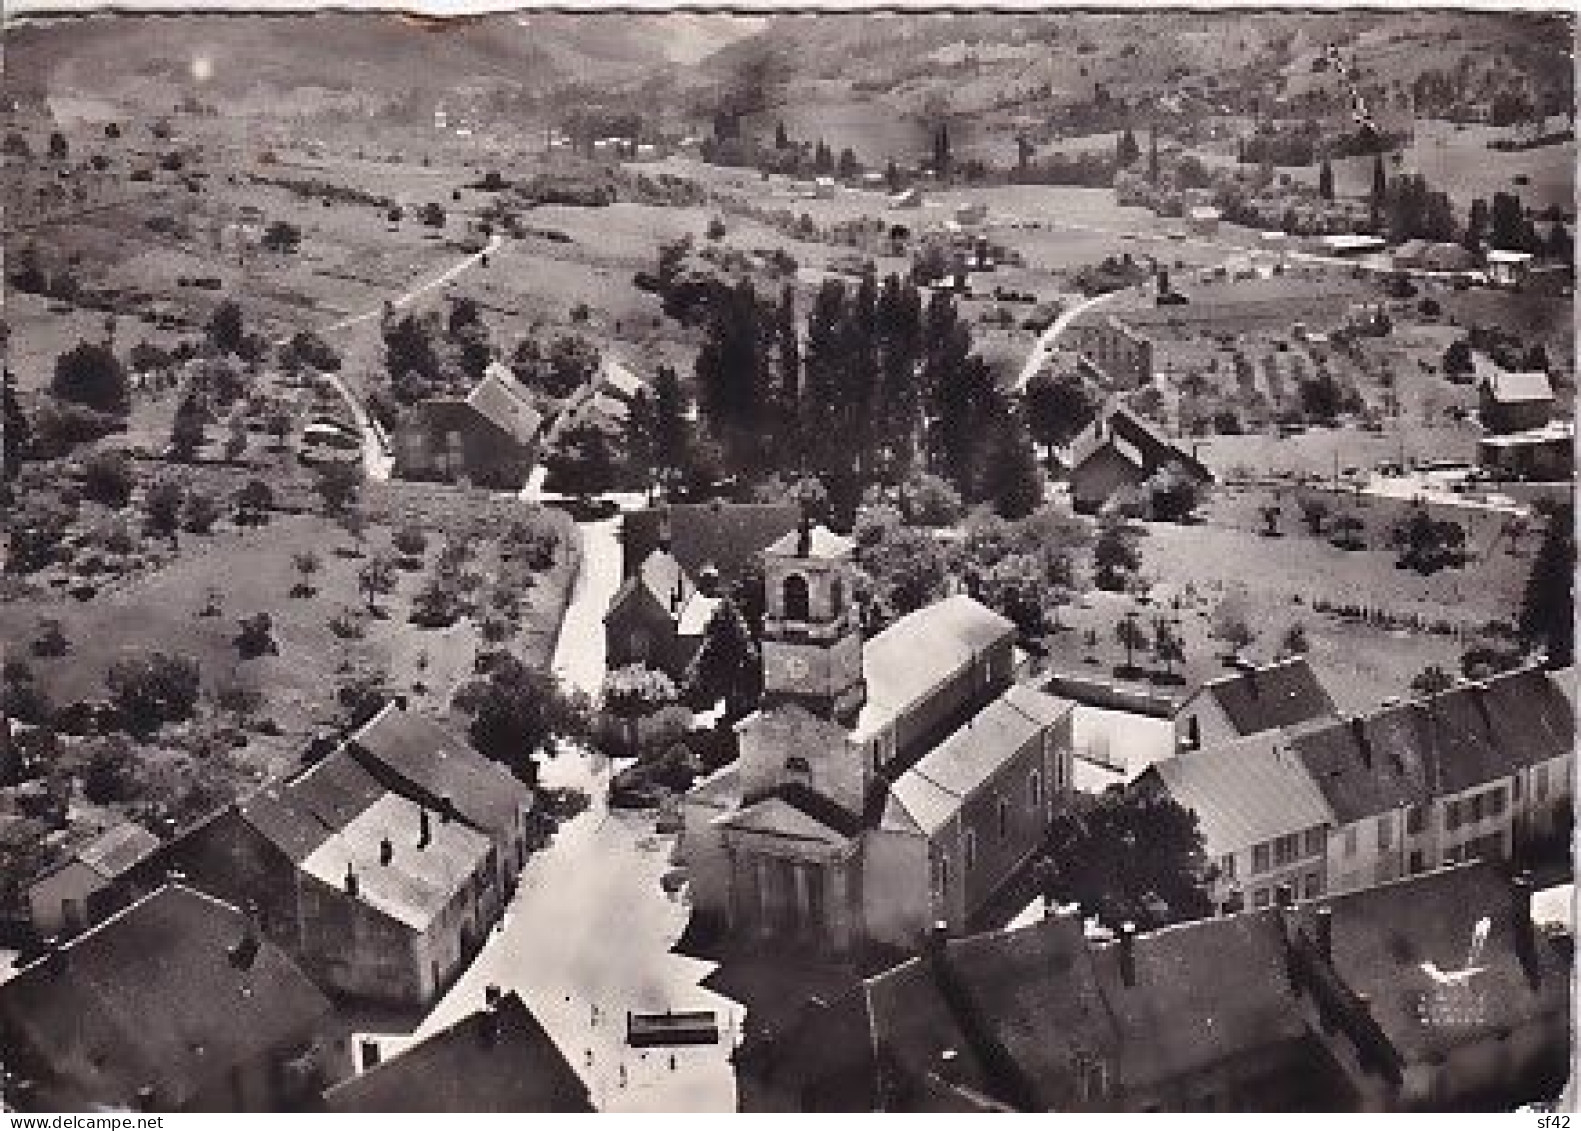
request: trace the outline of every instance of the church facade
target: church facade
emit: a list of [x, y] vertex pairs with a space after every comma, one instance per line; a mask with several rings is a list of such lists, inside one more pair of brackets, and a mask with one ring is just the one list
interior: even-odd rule
[[765, 549], [764, 694], [759, 710], [738, 723], [740, 759], [694, 786], [684, 800], [680, 855], [689, 872], [693, 908], [739, 940], [761, 940], [837, 953], [872, 944], [913, 946], [939, 921], [959, 931], [1036, 850], [1071, 779], [1071, 704], [1014, 681], [1014, 625], [968, 596], [955, 595], [908, 615], [870, 639], [863, 639], [851, 542], [820, 527], [803, 527]]

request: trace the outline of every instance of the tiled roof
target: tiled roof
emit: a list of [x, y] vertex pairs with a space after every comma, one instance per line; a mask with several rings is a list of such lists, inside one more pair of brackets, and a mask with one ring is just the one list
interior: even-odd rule
[[1033, 738], [1053, 725], [1072, 710], [1072, 704], [1029, 687], [1015, 685], [936, 746], [897, 779], [890, 790], [923, 833], [931, 834], [948, 822], [975, 791]]
[[347, 748], [351, 756], [391, 788], [437, 809], [447, 798], [461, 818], [481, 830], [495, 835], [515, 831], [519, 811], [532, 808], [533, 792], [500, 764], [487, 759], [467, 742], [425, 714], [390, 704], [354, 735]]
[[281, 949], [259, 937], [251, 954], [235, 948], [248, 934], [245, 916], [233, 906], [174, 883], [162, 887], [69, 942], [59, 953], [33, 964], [0, 987], [0, 1015], [55, 1072], [58, 1110], [100, 1104], [123, 1109], [135, 1101], [139, 1088], [153, 1087], [159, 1109], [178, 1108], [225, 1086], [231, 1067], [251, 1063], [267, 1052], [280, 1052], [321, 1032], [331, 1015], [331, 1004]]
[[[1568, 1009], [1570, 984], [1567, 966], [1539, 934], [1530, 972], [1520, 957], [1515, 928], [1516, 908], [1511, 886], [1493, 863], [1475, 862], [1331, 898], [1333, 967], [1352, 991], [1369, 995], [1371, 1013], [1396, 1050], [1410, 1063], [1448, 1052], [1460, 1044], [1482, 1041], [1505, 1028], [1518, 1028], [1541, 1013]], [[1473, 936], [1482, 920], [1487, 920], [1485, 941], [1476, 955], [1475, 973], [1455, 978], [1472, 956]]]
[[863, 666], [868, 695], [853, 735], [859, 739], [872, 735], [914, 707], [988, 648], [1014, 637], [1016, 629], [1011, 621], [966, 595], [956, 594], [902, 617], [863, 645]]
[[1575, 720], [1568, 700], [1547, 672], [1527, 667], [1430, 697], [1380, 709], [1368, 716], [1297, 728], [1290, 736], [1291, 749], [1302, 760], [1340, 824], [1427, 800], [1433, 796], [1461, 792], [1541, 762], [1572, 753]]
[[637, 565], [667, 537], [671, 552], [690, 578], [699, 577], [704, 566], [715, 565], [726, 582], [741, 578], [753, 557], [781, 536], [797, 529], [801, 510], [793, 504], [732, 503], [717, 501], [692, 504], [677, 503], [624, 515], [622, 532], [627, 575], [636, 571]]
[[242, 800], [237, 809], [244, 820], [294, 862], [304, 861], [330, 836], [341, 830], [386, 793], [386, 788], [343, 750], [338, 750], [293, 778], [269, 783]]
[[1204, 684], [1202, 691], [1216, 701], [1239, 734], [1247, 735], [1336, 714], [1335, 705], [1304, 657], [1296, 656], [1261, 667], [1217, 678]]
[[[429, 843], [419, 848], [420, 814], [428, 810], [404, 798], [387, 793], [323, 843], [299, 864], [302, 871], [330, 887], [344, 892], [348, 870], [357, 877], [357, 900], [414, 931], [425, 931], [479, 870], [492, 845], [488, 838], [459, 821], [445, 821], [439, 814], [429, 813]], [[382, 862], [381, 846], [387, 838], [393, 850], [388, 864]]]
[[1163, 785], [1180, 805], [1196, 813], [1207, 850], [1214, 855], [1245, 848], [1279, 836], [1334, 822], [1334, 816], [1302, 762], [1282, 747], [1283, 735], [1256, 735], [1202, 751], [1194, 751], [1159, 762], [1153, 768]]
[[154, 852], [161, 843], [157, 837], [137, 824], [127, 821], [108, 829], [83, 845], [74, 853], [74, 857], [108, 880], [117, 878]]
[[482, 378], [467, 396], [466, 403], [482, 416], [523, 446], [530, 445], [536, 437], [542, 422], [542, 417], [514, 387], [514, 381], [510, 381], [490, 371]]
[[330, 1089], [324, 1096], [325, 1106], [333, 1113], [462, 1112], [521, 1113], [592, 1112], [593, 1107], [586, 1087], [545, 1030], [515, 992], [506, 995], [491, 1009], [486, 1007], [373, 1068]]

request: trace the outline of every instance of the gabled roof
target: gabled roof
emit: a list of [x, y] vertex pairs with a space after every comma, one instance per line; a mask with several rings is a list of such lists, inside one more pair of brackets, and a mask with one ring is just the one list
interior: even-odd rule
[[1302, 762], [1283, 747], [1283, 735], [1256, 735], [1205, 750], [1190, 752], [1158, 762], [1151, 768], [1176, 802], [1195, 813], [1208, 851], [1215, 856], [1249, 847], [1279, 836], [1334, 823], [1334, 815]]
[[969, 596], [958, 593], [902, 617], [863, 645], [863, 664], [868, 696], [852, 735], [859, 740], [872, 735], [910, 710], [989, 648], [1014, 638], [1017, 629], [1011, 621]]
[[496, 836], [515, 831], [520, 811], [532, 808], [533, 792], [503, 766], [486, 758], [467, 742], [427, 715], [389, 704], [353, 736], [346, 748], [352, 757], [392, 789], [439, 810], [447, 799], [458, 816], [476, 828]]
[[586, 1112], [594, 1111], [587, 1088], [546, 1031], [514, 991], [491, 1006], [470, 1015], [377, 1066], [326, 1091], [325, 1106], [333, 1113], [463, 1112], [515, 1113]]
[[1462, 685], [1435, 696], [1379, 709], [1370, 715], [1299, 728], [1290, 735], [1291, 750], [1300, 758], [1341, 825], [1436, 796], [1462, 792], [1544, 761], [1570, 755], [1574, 740], [1574, 717], [1568, 700], [1548, 672], [1532, 667], [1501, 674], [1482, 682]]
[[740, 579], [753, 558], [776, 539], [797, 529], [801, 514], [797, 505], [785, 503], [735, 503], [714, 501], [703, 503], [677, 503], [626, 514], [621, 521], [626, 575], [634, 574], [641, 562], [664, 542], [689, 577], [698, 578], [706, 565], [714, 565], [726, 582]]
[[906, 770], [891, 787], [891, 792], [923, 833], [931, 835], [951, 819], [978, 788], [1033, 739], [1069, 714], [1074, 705], [1026, 686], [1014, 685]]
[[58, 865], [39, 875], [39, 879], [58, 871], [72, 862], [79, 862], [107, 881], [118, 879], [152, 854], [160, 847], [161, 841], [150, 832], [132, 821], [123, 821], [83, 842]]
[[102, 1105], [127, 1108], [142, 1087], [154, 1087], [156, 1103], [162, 1111], [187, 1105], [209, 1089], [223, 1087], [231, 1068], [285, 1050], [326, 1030], [332, 1005], [281, 949], [253, 933], [254, 946], [237, 949], [250, 932], [245, 915], [232, 906], [181, 885], [169, 884], [127, 907], [0, 985], [0, 1016], [59, 1078], [48, 1083], [56, 1110]]
[[386, 793], [385, 787], [343, 750], [338, 750], [292, 778], [270, 782], [239, 802], [238, 811], [243, 820], [294, 862], [300, 864], [328, 838], [338, 832]]
[[723, 827], [741, 831], [762, 833], [794, 840], [812, 841], [842, 846], [861, 831], [860, 819], [815, 791], [796, 783], [784, 783], [717, 822]]
[[645, 381], [622, 363], [606, 357], [602, 359], [597, 378], [598, 384], [609, 389], [614, 394], [629, 401], [648, 388]]
[[723, 598], [695, 593], [684, 603], [677, 621], [677, 633], [683, 637], [695, 637], [702, 636]]
[[1554, 400], [1554, 393], [1548, 374], [1542, 371], [1514, 372], [1491, 367], [1486, 373], [1484, 383], [1489, 396], [1495, 403], [1504, 404], [1542, 402], [1548, 402]]
[[1194, 456], [1164, 435], [1158, 428], [1123, 402], [1116, 400], [1099, 413], [1071, 442], [1067, 450], [1066, 465], [1074, 470], [1103, 451], [1114, 450], [1138, 467], [1146, 468], [1178, 463], [1189, 473], [1209, 482], [1213, 475]]
[[1337, 708], [1304, 656], [1295, 656], [1260, 667], [1243, 670], [1208, 681], [1199, 690], [1218, 704], [1238, 734], [1248, 735], [1334, 715]]
[[1249, 912], [1177, 925], [1134, 938], [1134, 984], [1127, 985], [1122, 973], [1120, 941], [1093, 949], [1093, 964], [1106, 1002], [1118, 1028], [1122, 1049], [1120, 1070], [1124, 1087], [1132, 1093], [1146, 1092], [1167, 1081], [1202, 1073], [1225, 1060], [1301, 1039], [1308, 1031], [1291, 991], [1284, 938], [1277, 910]]
[[542, 424], [542, 417], [516, 389], [514, 380], [508, 381], [491, 367], [466, 397], [465, 403], [519, 444], [525, 446], [533, 443]]
[[[1333, 968], [1352, 991], [1369, 995], [1371, 1013], [1391, 1043], [1408, 1063], [1445, 1053], [1461, 1044], [1482, 1041], [1503, 1029], [1517, 1029], [1540, 1014], [1568, 1010], [1570, 993], [1569, 967], [1539, 934], [1530, 971], [1522, 962], [1515, 928], [1517, 905], [1509, 882], [1492, 862], [1473, 862], [1330, 898]], [[1455, 975], [1466, 970], [1480, 921], [1487, 920], [1486, 935], [1472, 967], [1477, 973]], [[1437, 1012], [1454, 1023], [1433, 1023]]]
[[[355, 900], [414, 931], [424, 932], [471, 882], [492, 848], [489, 838], [457, 820], [445, 820], [442, 815], [429, 813], [429, 841], [420, 847], [419, 835], [424, 807], [388, 792], [340, 830], [328, 838], [299, 864], [301, 871], [331, 888], [345, 893], [348, 873], [357, 877]], [[393, 848], [388, 863], [382, 862], [382, 844], [387, 840]]]

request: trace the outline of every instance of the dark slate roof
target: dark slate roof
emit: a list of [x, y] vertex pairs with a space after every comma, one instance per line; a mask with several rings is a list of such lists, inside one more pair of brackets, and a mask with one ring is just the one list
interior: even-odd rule
[[231, 905], [172, 883], [134, 903], [0, 985], [0, 1017], [59, 1078], [40, 1082], [51, 1100], [69, 1106], [130, 1104], [141, 1087], [153, 1086], [158, 1108], [180, 1108], [209, 1087], [222, 1086], [231, 1067], [315, 1038], [331, 1018], [332, 1005], [282, 950], [261, 938], [247, 962], [234, 949], [247, 934], [245, 915]]
[[346, 828], [352, 821], [389, 791], [342, 747], [290, 779], [268, 783], [241, 801], [238, 808], [243, 819], [295, 863], [300, 864], [326, 840]]
[[81, 863], [107, 881], [113, 881], [125, 875], [158, 850], [161, 842], [155, 835], [131, 821], [123, 821], [80, 842], [61, 861], [35, 876], [35, 883], [75, 863]]
[[463, 821], [492, 835], [514, 831], [519, 811], [532, 808], [532, 791], [504, 767], [484, 757], [466, 741], [427, 715], [390, 704], [353, 736], [346, 748], [353, 758], [386, 786], [416, 802], [438, 810], [447, 798]]
[[467, 395], [466, 404], [524, 448], [534, 441], [543, 422], [542, 416], [530, 404], [503, 366], [490, 366], [489, 370]]
[[1536, 668], [1525, 668], [1454, 688], [1435, 696], [1383, 708], [1366, 716], [1298, 728], [1290, 736], [1291, 750], [1301, 759], [1341, 825], [1446, 793], [1461, 792], [1540, 762], [1571, 754], [1574, 740], [1574, 719], [1568, 699], [1549, 674]]
[[1307, 1029], [1292, 996], [1279, 911], [1269, 909], [1183, 924], [1134, 938], [1135, 985], [1126, 985], [1122, 977], [1119, 941], [1094, 950], [1093, 961], [1106, 1001], [1118, 1025], [1122, 1047], [1120, 1071], [1124, 1087], [1133, 1093], [1150, 1091], [1169, 1081], [1200, 1073], [1223, 1061], [1304, 1037]]
[[800, 507], [787, 503], [736, 503], [715, 501], [695, 504], [676, 503], [624, 515], [623, 528], [625, 575], [631, 575], [653, 550], [661, 545], [667, 532], [672, 553], [690, 579], [698, 579], [704, 566], [712, 564], [726, 582], [740, 579], [753, 557], [780, 537], [799, 528]]
[[326, 1091], [325, 1106], [334, 1113], [461, 1112], [518, 1113], [557, 1112], [589, 1113], [594, 1110], [586, 1086], [520, 997], [513, 992], [387, 1061]]
[[1148, 468], [1177, 462], [1190, 473], [1206, 481], [1212, 481], [1211, 472], [1187, 450], [1172, 441], [1154, 425], [1122, 402], [1116, 402], [1105, 409], [1069, 444], [1066, 464], [1074, 470], [1101, 451], [1119, 442], [1132, 446], [1143, 458], [1143, 466]]
[[[1026, 927], [950, 940], [943, 945], [943, 963], [925, 954], [865, 983], [875, 1042], [881, 1061], [892, 1057], [914, 1080], [942, 1070], [951, 1083], [1010, 1103], [1017, 1088], [1029, 1090], [1019, 1105], [1056, 1109], [1074, 1102], [1076, 1061], [1080, 1054], [1113, 1063], [1118, 1047], [1114, 1018], [1105, 1002], [1078, 917], [1051, 916]], [[945, 1070], [945, 1050], [954, 1050], [953, 1066]]]
[[1304, 657], [1296, 656], [1261, 667], [1241, 671], [1211, 680], [1203, 685], [1202, 691], [1216, 701], [1239, 734], [1246, 735], [1336, 715], [1335, 704]]
[[[1333, 967], [1351, 991], [1370, 997], [1370, 1013], [1407, 1063], [1434, 1057], [1462, 1044], [1483, 1040], [1506, 1027], [1517, 1028], [1541, 1015], [1569, 1008], [1569, 964], [1538, 934], [1530, 968], [1522, 960], [1516, 934], [1516, 901], [1511, 885], [1494, 863], [1472, 862], [1331, 898]], [[1480, 920], [1488, 921], [1486, 940], [1473, 967], [1479, 972], [1465, 975], [1474, 932]], [[1304, 932], [1313, 937], [1314, 906], [1304, 908]]]

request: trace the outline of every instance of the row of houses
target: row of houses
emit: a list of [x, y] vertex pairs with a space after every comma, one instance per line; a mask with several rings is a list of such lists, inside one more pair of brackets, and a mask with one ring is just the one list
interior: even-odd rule
[[963, 938], [932, 936], [922, 953], [829, 1000], [813, 999], [787, 1025], [749, 1032], [736, 1056], [742, 1106], [760, 1111], [1278, 1111], [1509, 1110], [1534, 1095], [1557, 1095], [1567, 1076], [1573, 940], [1534, 921], [1530, 880], [1510, 880], [1490, 864], [1472, 862], [1303, 907], [1287, 904], [1140, 934], [1127, 927], [1113, 940], [1094, 939], [1076, 915], [1053, 909], [1038, 922]]

